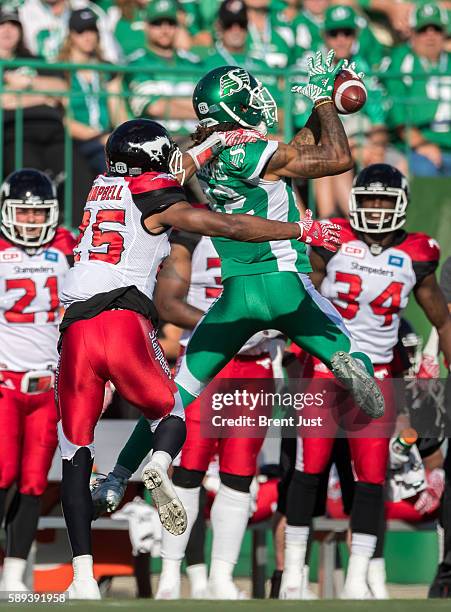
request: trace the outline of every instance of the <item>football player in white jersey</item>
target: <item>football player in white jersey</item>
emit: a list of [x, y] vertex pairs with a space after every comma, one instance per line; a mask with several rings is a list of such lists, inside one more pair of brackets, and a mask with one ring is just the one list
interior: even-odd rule
[[[447, 359], [451, 358], [451, 321], [445, 301], [434, 274], [439, 262], [439, 248], [435, 241], [424, 233], [408, 233], [401, 229], [405, 222], [409, 194], [407, 182], [403, 175], [393, 167], [385, 164], [375, 164], [362, 170], [356, 178], [350, 196], [350, 220], [333, 220], [341, 225], [342, 246], [336, 254], [314, 247], [311, 257], [314, 282], [324, 296], [330, 299], [343, 317], [352, 335], [374, 363], [375, 376], [381, 380], [390, 378], [393, 349], [397, 342], [401, 310], [406, 307], [409, 296], [412, 292], [431, 323], [437, 328], [442, 349]], [[355, 475], [357, 479], [351, 517], [352, 542], [350, 560], [343, 594], [344, 598], [365, 598], [368, 592], [367, 574], [374, 551], [383, 510], [383, 487], [386, 473], [390, 433], [384, 438], [377, 435], [377, 424], [368, 422], [360, 431], [359, 437], [348, 436]], [[289, 488], [287, 502], [287, 524], [285, 542], [285, 565], [280, 594], [280, 598], [299, 598], [308, 536], [318, 488], [319, 476], [327, 465], [334, 440], [332, 430], [330, 438], [299, 437], [295, 472]], [[388, 427], [395, 419], [395, 408], [388, 379], [382, 387], [386, 404], [385, 421]], [[310, 360], [310, 375], [314, 378], [332, 378], [332, 374], [316, 358]], [[339, 409], [345, 431], [356, 414], [343, 406]]]
[[[241, 595], [232, 580], [232, 570], [237, 561], [250, 512], [250, 486], [256, 471], [256, 460], [264, 439], [255, 437], [207, 438], [202, 435], [200, 398], [186, 409], [187, 438], [181, 453], [180, 460], [174, 468], [173, 484], [188, 514], [187, 529], [182, 537], [176, 537], [164, 531], [162, 548], [163, 566], [156, 599], [178, 599], [180, 595], [180, 571], [188, 540], [199, 510], [200, 487], [214, 453], [219, 453], [219, 474], [221, 482], [211, 513], [213, 536], [212, 560], [208, 592], [210, 597], [221, 599], [237, 599]], [[171, 237], [171, 255], [164, 263], [157, 279], [155, 301], [161, 318], [185, 329], [180, 344], [183, 352], [195, 327], [205, 313], [222, 292], [220, 259], [210, 238], [176, 230]], [[217, 378], [238, 379], [273, 379], [272, 357], [275, 352], [277, 341], [273, 339], [277, 332], [266, 331], [255, 334], [220, 373]], [[118, 506], [125, 491], [126, 480], [118, 478], [122, 474], [129, 477], [140, 463], [121, 463], [119, 459], [113, 471], [105, 480], [99, 482], [93, 493], [93, 501], [102, 510], [112, 511]], [[136, 442], [130, 441], [130, 454], [125, 447], [120, 457], [134, 457], [133, 448]], [[194, 580], [203, 570], [206, 587], [206, 566], [192, 572]], [[141, 456], [151, 449], [150, 441], [149, 446], [140, 448]], [[229, 537], [232, 530], [234, 538]]]
[[164, 527], [176, 536], [186, 530], [186, 514], [167, 476], [167, 468], [182, 446], [186, 435], [183, 407], [155, 331], [156, 314], [152, 299], [157, 269], [169, 252], [169, 234], [172, 226], [212, 236], [222, 236], [239, 241], [260, 242], [293, 238], [306, 239], [302, 224], [267, 220], [247, 215], [225, 215], [191, 207], [186, 201], [184, 191], [174, 174], [191, 176], [200, 164], [210, 162], [216, 151], [227, 145], [227, 136], [216, 135], [195, 150], [195, 155], [182, 155], [162, 126], [152, 120], [136, 119], [120, 125], [111, 135], [106, 146], [108, 174], [98, 176], [87, 198], [75, 253], [75, 265], [68, 275], [62, 293], [63, 302], [67, 309], [61, 326], [62, 338], [58, 374], [57, 397], [61, 419], [58, 424], [59, 441], [63, 460], [62, 503], [73, 554], [74, 579], [69, 589], [69, 597], [100, 599], [98, 585], [94, 578], [91, 550], [90, 527], [93, 512], [89, 481], [94, 453], [94, 428], [101, 415], [105, 382], [110, 380], [123, 397], [140, 408], [146, 418], [150, 419], [153, 433], [153, 454], [143, 476], [156, 504]]
[[54, 185], [46, 175], [34, 169], [21, 169], [10, 174], [1, 186], [0, 281], [0, 524], [4, 519], [7, 491], [16, 483], [17, 489], [6, 514], [7, 544], [0, 591], [25, 591], [24, 574], [27, 557], [36, 532], [40, 509], [40, 499], [47, 485], [47, 476], [57, 443], [56, 425], [57, 417], [53, 387], [57, 358], [58, 327], [60, 320], [60, 288], [72, 262], [72, 251], [76, 241], [68, 230], [58, 227], [58, 204]]

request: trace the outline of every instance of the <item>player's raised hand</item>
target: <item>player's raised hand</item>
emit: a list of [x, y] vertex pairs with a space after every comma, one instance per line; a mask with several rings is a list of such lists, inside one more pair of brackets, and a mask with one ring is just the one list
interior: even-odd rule
[[346, 70], [352, 74], [355, 77], [361, 80], [365, 79], [365, 73], [363, 72], [356, 72], [356, 63], [354, 62], [349, 62], [349, 60], [345, 59], [342, 68], [342, 70]]
[[337, 251], [341, 244], [340, 232], [341, 228], [338, 224], [334, 224], [329, 222], [321, 222], [312, 219], [312, 211], [308, 209], [305, 214], [304, 218], [301, 221], [297, 222], [301, 230], [301, 235], [296, 239], [312, 246], [317, 246], [325, 248], [330, 251], [335, 252]]
[[307, 62], [309, 83], [305, 85], [294, 86], [290, 89], [294, 93], [299, 93], [307, 97], [315, 103], [321, 100], [331, 99], [333, 91], [335, 78], [338, 73], [342, 70], [344, 61], [342, 59], [333, 67], [334, 51], [330, 50], [324, 62], [321, 51], [318, 51], [315, 55], [308, 58]]

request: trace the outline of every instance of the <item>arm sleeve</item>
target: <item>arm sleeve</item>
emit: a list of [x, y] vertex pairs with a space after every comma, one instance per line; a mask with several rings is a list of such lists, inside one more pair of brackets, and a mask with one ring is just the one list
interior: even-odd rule
[[445, 262], [442, 268], [440, 279], [440, 286], [447, 302], [447, 303], [451, 303], [451, 256]]
[[178, 244], [184, 246], [190, 253], [192, 255], [199, 242], [201, 238], [200, 234], [193, 233], [182, 230], [175, 229], [172, 233], [170, 237], [170, 244]]
[[176, 180], [171, 176], [166, 174], [150, 173], [146, 173], [135, 178], [132, 178], [128, 181], [130, 190], [135, 204], [142, 214], [142, 222], [151, 215], [157, 212], [161, 212], [176, 203], [186, 201], [186, 196], [184, 190]]

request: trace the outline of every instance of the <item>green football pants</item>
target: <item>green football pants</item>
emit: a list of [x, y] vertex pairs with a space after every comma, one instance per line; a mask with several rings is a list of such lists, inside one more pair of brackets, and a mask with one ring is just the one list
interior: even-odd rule
[[176, 381], [185, 407], [195, 399], [215, 376], [234, 356], [254, 333], [267, 329], [277, 329], [309, 353], [317, 357], [329, 368], [331, 356], [338, 351], [351, 352], [351, 339], [341, 316], [332, 304], [317, 291], [307, 275], [290, 272], [276, 272], [258, 275], [233, 277], [225, 280], [222, 294], [213, 304], [194, 330], [186, 349]]

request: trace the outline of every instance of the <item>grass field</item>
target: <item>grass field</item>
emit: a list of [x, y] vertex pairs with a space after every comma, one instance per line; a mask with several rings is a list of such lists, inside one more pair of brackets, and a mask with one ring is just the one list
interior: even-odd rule
[[0, 610], [22, 610], [30, 612], [34, 610], [69, 610], [73, 612], [101, 612], [110, 608], [136, 611], [143, 610], [156, 610], [160, 612], [275, 612], [283, 611], [330, 612], [397, 612], [430, 612], [450, 609], [450, 602], [446, 600], [400, 600], [378, 601], [344, 601], [334, 600], [291, 602], [272, 600], [257, 600], [232, 602], [183, 600], [172, 602], [145, 600], [124, 600], [106, 599], [100, 602], [68, 602], [64, 604], [28, 604], [0, 603]]

